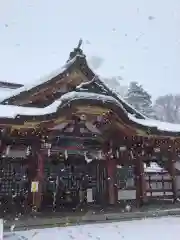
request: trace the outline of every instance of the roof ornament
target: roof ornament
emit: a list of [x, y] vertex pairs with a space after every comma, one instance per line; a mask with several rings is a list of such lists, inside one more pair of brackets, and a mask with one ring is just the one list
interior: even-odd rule
[[76, 48], [73, 48], [75, 49], [71, 52], [70, 53], [68, 61], [72, 59], [76, 56], [79, 55], [85, 57], [85, 54], [84, 54], [82, 49], [81, 48], [83, 41], [81, 38], [80, 39]]

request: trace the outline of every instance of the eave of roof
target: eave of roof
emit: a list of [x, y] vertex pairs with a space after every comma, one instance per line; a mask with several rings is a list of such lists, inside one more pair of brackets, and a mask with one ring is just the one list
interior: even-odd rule
[[[0, 119], [12, 119], [14, 123], [18, 122], [22, 117], [23, 121], [31, 122], [35, 120], [35, 119], [41, 121], [51, 120], [50, 115], [57, 114], [63, 115], [64, 113], [63, 109], [67, 108], [70, 109], [74, 103], [75, 105], [94, 106], [98, 106], [105, 107], [112, 110], [115, 114], [117, 114], [122, 121], [128, 126], [132, 126], [135, 129], [141, 129], [145, 132], [151, 131], [146, 134], [150, 136], [153, 135], [160, 135], [164, 137], [168, 137], [172, 136], [179, 137], [180, 135], [180, 125], [176, 125], [176, 128], [172, 128], [173, 124], [167, 124], [165, 129], [159, 129], [157, 125], [148, 126], [145, 124], [147, 120], [146, 119], [142, 120], [144, 122], [137, 122], [141, 120], [134, 117], [132, 115], [128, 114], [119, 101], [110, 96], [102, 95], [93, 93], [77, 92], [70, 92], [65, 94], [59, 99], [54, 102], [50, 105], [44, 108], [21, 107], [12, 105], [0, 105]], [[53, 119], [56, 116], [52, 116]], [[87, 109], [88, 112], [88, 106]]]
[[4, 81], [0, 81], [0, 88], [1, 88], [16, 89], [24, 86], [22, 85], [24, 84], [14, 83]]

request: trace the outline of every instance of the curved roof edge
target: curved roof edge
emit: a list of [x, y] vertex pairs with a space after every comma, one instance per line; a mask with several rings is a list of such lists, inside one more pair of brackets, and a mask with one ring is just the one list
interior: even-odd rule
[[[37, 117], [54, 114], [60, 110], [63, 109], [64, 105], [69, 105], [75, 101], [79, 101], [86, 100], [86, 104], [90, 100], [97, 102], [99, 102], [102, 106], [110, 103], [110, 107], [117, 113], [118, 109], [124, 114], [121, 116], [123, 121], [129, 126], [134, 125], [134, 128], [140, 129], [144, 127], [146, 132], [149, 127], [151, 131], [164, 132], [164, 137], [169, 136], [168, 133], [175, 136], [180, 135], [180, 125], [176, 124], [170, 124], [154, 120], [148, 119], [138, 119], [132, 115], [127, 113], [127, 112], [119, 101], [115, 99], [111, 96], [109, 96], [86, 92], [77, 92], [73, 91], [75, 92], [70, 92], [63, 95], [62, 97], [55, 101], [50, 105], [44, 108], [25, 107], [10, 105], [0, 105], [0, 119], [15, 119], [19, 116], [27, 117]], [[154, 135], [152, 132], [150, 135]], [[82, 102], [85, 103], [85, 101]]]

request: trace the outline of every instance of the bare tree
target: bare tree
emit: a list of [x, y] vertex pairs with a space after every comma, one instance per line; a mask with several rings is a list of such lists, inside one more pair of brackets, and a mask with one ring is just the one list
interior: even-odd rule
[[154, 105], [154, 109], [159, 120], [165, 121], [173, 123], [180, 123], [180, 94], [176, 95], [168, 94], [170, 95], [167, 95], [161, 96], [157, 98]]

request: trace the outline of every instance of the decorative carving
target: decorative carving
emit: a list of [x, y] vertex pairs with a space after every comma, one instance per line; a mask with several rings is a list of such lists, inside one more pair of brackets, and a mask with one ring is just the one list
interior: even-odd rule
[[82, 49], [81, 50], [81, 46], [83, 42], [83, 41], [84, 40], [80, 39], [76, 48], [74, 48], [74, 49], [71, 53], [70, 51], [69, 60], [68, 61], [72, 59], [76, 56], [78, 55], [82, 56], [86, 57], [85, 56]]

